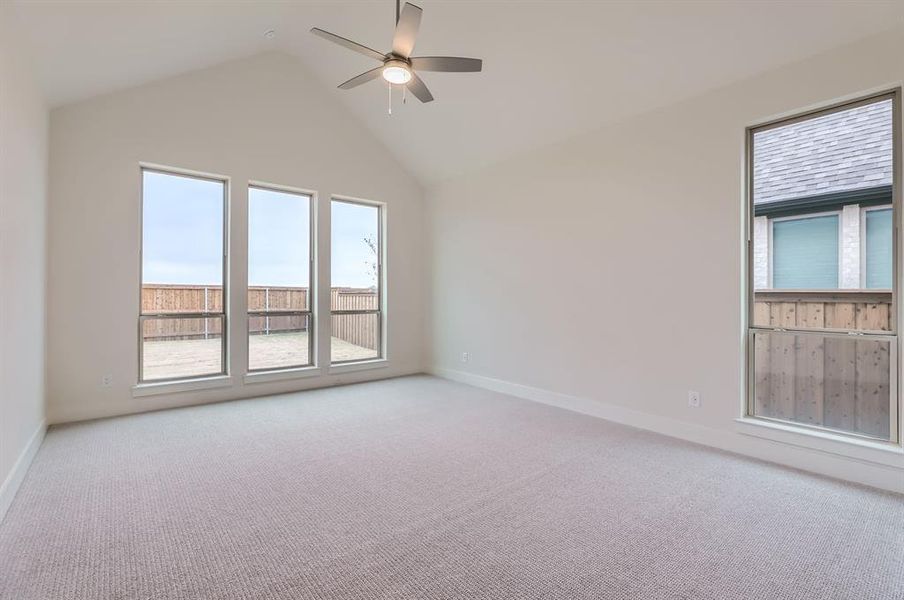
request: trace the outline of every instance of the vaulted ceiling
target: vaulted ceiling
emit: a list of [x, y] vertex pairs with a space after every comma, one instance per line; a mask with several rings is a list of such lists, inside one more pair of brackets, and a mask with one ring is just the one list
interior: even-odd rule
[[[100, 2], [52, 1], [15, 3], [14, 10], [50, 103], [56, 106], [264, 51], [280, 50], [296, 56], [325, 88], [382, 141], [404, 166], [426, 186], [535, 147], [548, 144], [826, 50], [904, 24], [904, 3], [896, 1], [849, 2], [669, 1], [662, 2], [554, 1], [471, 1], [415, 0], [425, 11], [414, 55], [457, 55], [484, 58], [483, 74], [422, 74], [437, 101], [424, 105], [412, 100], [402, 107], [397, 96], [392, 117], [387, 116], [388, 92], [380, 81], [348, 91], [334, 89], [339, 83], [376, 65], [369, 60], [308, 34], [310, 27], [320, 27], [387, 52], [395, 23], [393, 0], [310, 2]], [[272, 40], [264, 33], [275, 29]]]

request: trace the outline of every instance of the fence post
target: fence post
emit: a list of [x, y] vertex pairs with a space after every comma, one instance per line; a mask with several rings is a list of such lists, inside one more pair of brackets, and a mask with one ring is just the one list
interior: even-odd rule
[[[265, 290], [265, 310], [269, 311], [270, 306], [269, 299], [269, 294], [270, 288], [266, 286]], [[265, 335], [268, 335], [270, 331], [270, 326], [269, 328], [270, 323], [269, 318], [270, 320], [269, 314], [265, 316]]]

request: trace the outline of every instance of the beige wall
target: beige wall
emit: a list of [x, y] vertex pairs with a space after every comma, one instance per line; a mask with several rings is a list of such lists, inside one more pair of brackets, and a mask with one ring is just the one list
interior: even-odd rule
[[[51, 136], [48, 343], [48, 406], [51, 423], [279, 392], [421, 371], [424, 366], [424, 216], [422, 190], [374, 138], [346, 115], [319, 81], [313, 81], [298, 60], [273, 52], [57, 109], [51, 113]], [[247, 198], [246, 184], [249, 179], [318, 191], [322, 209], [332, 193], [386, 202], [388, 225], [389, 368], [377, 370], [264, 384], [243, 385], [246, 322], [241, 316], [245, 308]], [[234, 379], [230, 388], [133, 399], [131, 389], [137, 378], [137, 330], [139, 262], [139, 161], [229, 176], [231, 180], [231, 346], [230, 369]], [[320, 210], [321, 291], [328, 295], [329, 210]], [[113, 374], [113, 386], [101, 387], [104, 374]]]
[[[15, 488], [13, 468], [42, 424], [44, 417], [45, 234], [47, 151], [47, 111], [43, 98], [31, 76], [30, 66], [24, 62], [20, 44], [5, 8], [0, 7], [0, 483], [6, 483], [2, 491]], [[12, 499], [6, 494], [0, 494], [0, 518], [5, 510], [3, 503]]]
[[[802, 108], [899, 83], [904, 77], [904, 34], [899, 30], [641, 116], [576, 139], [515, 158], [427, 191], [433, 244], [432, 309], [434, 369], [467, 381], [521, 384], [529, 397], [551, 392], [597, 404], [635, 411], [638, 424], [665, 423], [658, 429], [691, 431], [685, 437], [779, 460], [795, 451], [764, 446], [736, 432], [742, 403], [742, 201], [745, 127]], [[872, 467], [847, 462], [843, 476], [904, 486], [904, 461], [890, 455], [898, 468]], [[702, 408], [688, 407], [687, 390], [702, 391]], [[470, 362], [461, 362], [461, 352], [469, 352]]]

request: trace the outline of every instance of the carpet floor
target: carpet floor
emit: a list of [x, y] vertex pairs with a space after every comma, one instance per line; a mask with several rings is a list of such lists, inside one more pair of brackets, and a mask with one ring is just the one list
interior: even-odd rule
[[52, 427], [0, 529], [0, 596], [3, 600], [426, 599], [858, 599], [904, 599], [904, 498], [747, 459], [562, 410], [426, 376], [415, 377]]

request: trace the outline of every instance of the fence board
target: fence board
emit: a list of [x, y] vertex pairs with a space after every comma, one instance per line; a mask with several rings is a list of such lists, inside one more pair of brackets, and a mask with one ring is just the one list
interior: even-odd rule
[[855, 405], [856, 417], [856, 430], [864, 434], [888, 436], [889, 430], [888, 416], [889, 409], [888, 396], [889, 392], [887, 375], [889, 366], [888, 343], [872, 340], [858, 340], [856, 354], [856, 401]]
[[856, 352], [855, 345], [845, 338], [825, 338], [825, 398], [823, 424], [828, 427], [844, 430], [853, 431], [855, 426], [854, 411], [854, 403], [856, 383]]
[[770, 345], [770, 334], [755, 335], [754, 342], [755, 364], [754, 381], [755, 413], [765, 416], [774, 416], [774, 409], [771, 392]]

